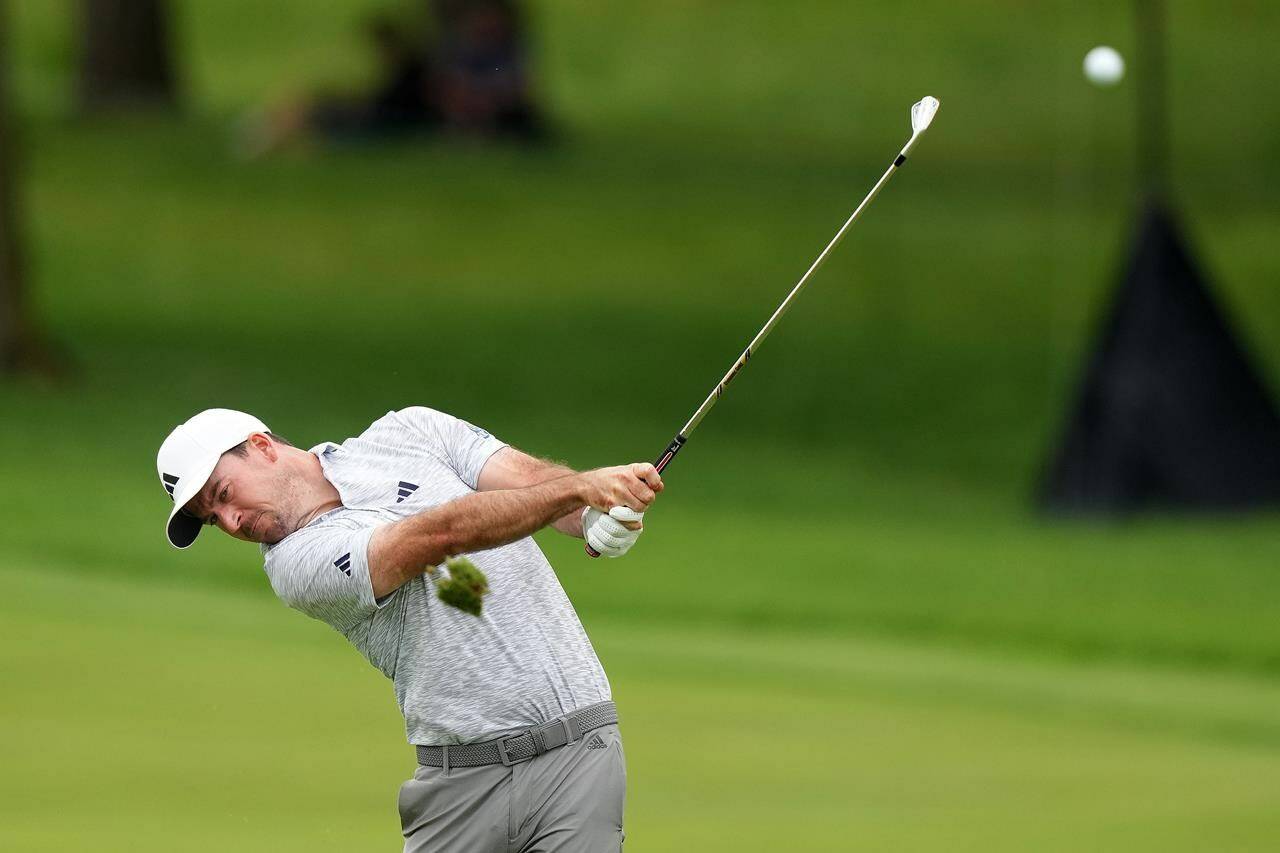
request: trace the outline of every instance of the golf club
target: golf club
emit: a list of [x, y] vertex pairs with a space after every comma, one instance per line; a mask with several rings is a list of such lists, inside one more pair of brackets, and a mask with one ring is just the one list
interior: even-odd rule
[[[933, 119], [940, 105], [938, 99], [927, 95], [911, 107], [912, 135], [888, 168], [782, 302], [759, 332], [654, 463], [659, 474], [666, 468], [687, 441], [689, 436], [723, 394], [726, 388], [752, 356], [814, 274], [848, 230], [892, 176], [905, 162], [911, 150]], [[593, 558], [601, 555], [588, 544], [586, 553]]]

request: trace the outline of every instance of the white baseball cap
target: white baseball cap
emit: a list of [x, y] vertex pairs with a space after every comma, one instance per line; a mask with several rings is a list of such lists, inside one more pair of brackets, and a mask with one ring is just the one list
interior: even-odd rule
[[157, 455], [157, 470], [164, 488], [174, 502], [166, 527], [167, 540], [176, 548], [185, 549], [195, 541], [202, 526], [202, 520], [182, 511], [184, 506], [203, 489], [223, 453], [242, 443], [252, 434], [270, 432], [263, 422], [249, 414], [229, 409], [207, 409], [175, 428], [164, 441]]

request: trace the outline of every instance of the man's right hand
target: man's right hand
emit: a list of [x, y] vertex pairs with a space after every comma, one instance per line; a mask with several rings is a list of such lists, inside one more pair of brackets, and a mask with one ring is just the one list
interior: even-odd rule
[[[645, 513], [663, 487], [662, 479], [654, 466], [648, 463], [632, 463], [627, 465], [592, 470], [579, 474], [583, 503], [606, 513], [614, 507], [624, 506], [638, 513]], [[638, 529], [639, 522], [626, 522], [629, 529]]]

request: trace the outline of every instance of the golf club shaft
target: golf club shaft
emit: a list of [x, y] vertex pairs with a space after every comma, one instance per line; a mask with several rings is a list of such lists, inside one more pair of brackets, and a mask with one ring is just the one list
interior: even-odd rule
[[[789, 308], [792, 303], [849, 229], [892, 176], [906, 161], [908, 153], [921, 134], [916, 131], [870, 191], [815, 260], [728, 371], [655, 461], [654, 466], [660, 474], [671, 462], [687, 441], [688, 437], [720, 398], [729, 384], [742, 369]], [[587, 543], [585, 552], [592, 557], [599, 557], [598, 553]]]
[[782, 302], [759, 332], [654, 463], [660, 473], [672, 461], [693, 431], [720, 398], [729, 384], [746, 364], [826, 259], [852, 225], [906, 159], [907, 152], [917, 137], [913, 136], [911, 140], [884, 173]]

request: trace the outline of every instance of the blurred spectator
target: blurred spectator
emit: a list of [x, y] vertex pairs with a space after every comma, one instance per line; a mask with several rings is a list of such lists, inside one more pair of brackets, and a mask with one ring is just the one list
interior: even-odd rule
[[327, 94], [289, 101], [249, 118], [242, 129], [238, 143], [242, 154], [251, 157], [260, 156], [312, 136], [323, 141], [349, 141], [390, 136], [430, 128], [439, 123], [439, 115], [431, 98], [430, 63], [421, 40], [392, 16], [378, 15], [369, 19], [364, 28], [364, 35], [375, 56], [378, 69], [374, 82], [366, 92], [343, 95]]
[[513, 0], [429, 0], [439, 26], [438, 65], [433, 79], [441, 112], [448, 127], [467, 133], [490, 136], [512, 136], [530, 139], [542, 138], [545, 130], [544, 120], [532, 97], [526, 39], [522, 17]]
[[239, 141], [243, 155], [260, 156], [306, 138], [335, 142], [371, 140], [418, 132], [443, 131], [466, 136], [539, 140], [545, 137], [545, 122], [532, 97], [523, 22], [513, 0], [428, 0], [431, 37], [387, 14], [374, 16], [365, 26], [365, 35], [376, 57], [378, 72], [373, 84], [365, 93], [317, 96], [284, 104], [247, 121]]

